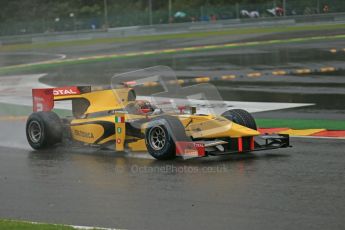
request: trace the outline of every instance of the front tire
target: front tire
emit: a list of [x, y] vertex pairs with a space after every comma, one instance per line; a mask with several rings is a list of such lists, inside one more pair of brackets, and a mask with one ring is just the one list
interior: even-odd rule
[[150, 155], [159, 160], [167, 160], [172, 159], [176, 157], [176, 150], [175, 141], [184, 141], [188, 140], [187, 136], [186, 136], [184, 127], [178, 118], [171, 116], [161, 116], [154, 119], [148, 123], [148, 127], [145, 133], [145, 141], [147, 149]]
[[220, 116], [224, 116], [223, 117], [238, 124], [254, 130], [257, 130], [257, 126], [254, 118], [250, 113], [245, 110], [239, 109], [232, 109], [234, 110], [229, 110], [225, 112]]
[[[241, 125], [254, 130], [257, 130], [257, 126], [254, 118], [250, 113], [244, 110], [240, 109], [234, 109], [225, 112], [221, 115], [225, 118], [236, 123], [237, 124]], [[243, 137], [243, 148], [248, 149], [250, 148], [250, 138], [248, 137]]]
[[26, 126], [26, 135], [28, 142], [32, 148], [37, 150], [42, 149], [54, 147], [58, 143], [62, 142], [63, 129], [61, 121], [57, 114], [53, 112], [35, 112], [30, 115], [27, 121]]

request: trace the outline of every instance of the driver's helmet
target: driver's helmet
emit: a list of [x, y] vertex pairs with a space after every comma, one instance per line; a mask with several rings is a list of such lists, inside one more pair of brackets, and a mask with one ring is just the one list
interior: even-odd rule
[[149, 113], [153, 112], [156, 108], [156, 107], [152, 105], [149, 101], [145, 100], [137, 100], [136, 102], [141, 113]]
[[129, 103], [126, 107], [127, 112], [134, 114], [149, 114], [155, 111], [156, 107], [157, 106], [152, 105], [149, 101], [145, 100], [136, 100], [136, 101]]

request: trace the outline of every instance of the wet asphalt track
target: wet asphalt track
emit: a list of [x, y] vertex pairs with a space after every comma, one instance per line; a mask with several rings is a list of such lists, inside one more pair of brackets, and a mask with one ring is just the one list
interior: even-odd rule
[[[149, 159], [143, 154], [138, 157], [126, 156], [108, 151], [98, 151], [94, 149], [62, 148], [47, 152], [33, 152], [25, 142], [24, 123], [0, 121], [0, 146], [0, 217], [44, 222], [135, 229], [312, 229], [345, 229], [345, 140], [292, 138], [294, 148], [221, 158], [208, 158], [185, 161], [180, 160], [164, 162]], [[235, 55], [240, 51], [215, 51], [206, 56], [195, 54], [179, 54], [164, 58], [137, 59], [61, 67], [48, 71], [48, 77], [41, 81], [48, 83], [92, 83], [92, 79], [106, 83], [106, 79], [116, 71], [121, 72], [159, 64], [168, 64], [178, 71], [178, 74], [189, 76], [204, 74], [215, 75], [227, 74], [229, 69], [248, 68], [258, 69], [284, 66], [288, 63], [294, 66], [317, 65], [334, 61], [344, 61], [344, 52], [334, 55], [326, 54], [329, 48], [344, 48], [345, 42], [341, 41], [313, 42], [306, 44], [292, 44], [240, 50], [243, 55]], [[178, 47], [194, 45], [212, 44], [249, 39], [259, 40], [257, 36], [236, 36], [230, 38], [226, 36], [174, 42], [168, 41], [132, 44], [112, 44], [44, 50], [47, 54], [26, 56], [19, 62], [31, 62], [47, 58], [57, 58], [52, 54], [61, 53], [71, 57], [119, 51], [123, 52], [160, 47]], [[316, 108], [305, 108], [289, 111], [285, 110], [256, 114], [256, 117], [322, 118], [343, 120], [344, 108], [342, 104], [335, 108], [326, 108], [322, 98], [315, 101]], [[322, 87], [332, 82], [337, 84], [329, 87], [333, 99], [343, 96], [343, 79], [333, 75], [325, 76], [314, 75], [301, 77], [289, 76], [277, 79], [283, 87], [284, 81], [307, 85], [311, 81], [319, 83], [313, 87]], [[260, 100], [267, 101], [262, 93], [249, 93], [247, 80], [240, 78], [238, 84], [228, 85], [239, 95], [236, 99], [248, 101], [260, 94]], [[7, 55], [0, 57], [0, 64], [6, 65], [19, 58]], [[312, 87], [288, 87], [295, 89], [293, 95], [302, 95], [299, 90], [311, 92]], [[285, 101], [288, 99], [270, 95], [269, 101]], [[251, 81], [255, 83], [273, 81], [262, 77]], [[305, 97], [302, 102], [314, 102]], [[296, 53], [292, 51], [304, 48], [302, 52]], [[233, 94], [225, 94], [229, 97], [234, 100]], [[213, 65], [206, 65], [212, 59]], [[246, 92], [240, 95], [241, 90]]]
[[[0, 217], [7, 218], [56, 223], [137, 229], [291, 229], [345, 229], [344, 215], [345, 211], [345, 140], [292, 138], [293, 148], [262, 152], [251, 155], [234, 156], [221, 158], [207, 158], [184, 161], [180, 160], [163, 162], [154, 160], [125, 156], [108, 151], [100, 151], [87, 149], [59, 148], [54, 151], [34, 152], [26, 145], [24, 135], [18, 131], [18, 139], [13, 145], [18, 147], [0, 147]], [[15, 130], [23, 128], [23, 122], [14, 122], [12, 126]], [[8, 128], [8, 124], [2, 124], [2, 128]]]

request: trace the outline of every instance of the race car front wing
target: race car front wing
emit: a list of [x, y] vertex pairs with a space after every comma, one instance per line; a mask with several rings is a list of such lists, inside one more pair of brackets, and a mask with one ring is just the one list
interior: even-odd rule
[[240, 153], [252, 152], [255, 151], [270, 150], [274, 149], [291, 147], [288, 134], [278, 134], [266, 135], [267, 134], [254, 137], [245, 137], [231, 138], [227, 140], [196, 141], [190, 142], [176, 142], [176, 156], [191, 157], [218, 156]]

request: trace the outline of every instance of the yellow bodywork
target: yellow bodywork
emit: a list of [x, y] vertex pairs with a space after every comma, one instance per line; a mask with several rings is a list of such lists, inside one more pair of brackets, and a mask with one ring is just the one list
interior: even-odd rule
[[145, 139], [140, 139], [134, 142], [129, 143], [128, 146], [131, 151], [147, 151], [145, 141]]
[[190, 116], [191, 122], [187, 128], [186, 126], [186, 132], [190, 134], [194, 138], [211, 138], [232, 137], [236, 137], [255, 136], [260, 134], [258, 131], [242, 126], [231, 121], [221, 116], [210, 115], [204, 116], [194, 115]]
[[[124, 116], [126, 122], [148, 118], [150, 119], [156, 116], [151, 116], [128, 114], [121, 110], [128, 104], [128, 95], [129, 89], [126, 88], [122, 89], [116, 89], [116, 93], [112, 90], [104, 90], [85, 93], [77, 95], [59, 96], [54, 96], [54, 100], [72, 100], [78, 98], [86, 99], [90, 105], [86, 110], [84, 118], [74, 119], [70, 122], [70, 128], [73, 139], [88, 144], [105, 144], [111, 142], [117, 142], [119, 137], [123, 140], [121, 144], [123, 147], [127, 147], [133, 151], [146, 151], [145, 139], [126, 135], [125, 131], [126, 127], [125, 124], [121, 125], [115, 123], [115, 116]], [[237, 138], [237, 137], [256, 136], [260, 134], [258, 131], [245, 127], [228, 120], [222, 116], [210, 115], [196, 115], [174, 114], [181, 122], [185, 128], [186, 134], [192, 138], [205, 139], [212, 139], [228, 137]], [[95, 113], [113, 111], [116, 110], [116, 114], [110, 113], [107, 115], [95, 117], [88, 117], [88, 115]], [[138, 132], [145, 133], [147, 122], [143, 123]], [[116, 127], [120, 127], [125, 133], [116, 133]], [[113, 132], [108, 131], [106, 127], [113, 127]], [[123, 150], [121, 146], [117, 146], [116, 150]]]
[[[224, 118], [220, 116], [210, 115], [203, 116], [197, 115], [189, 115], [190, 123], [186, 128], [186, 134], [195, 138], [211, 138], [232, 137], [236, 137], [255, 136], [260, 134], [259, 132], [237, 124]], [[185, 121], [181, 123], [185, 125]], [[183, 117], [183, 115], [180, 116]]]
[[82, 125], [71, 126], [71, 132], [73, 139], [78, 141], [86, 143], [91, 144], [95, 143], [103, 134], [104, 133], [104, 129], [102, 125], [94, 124], [80, 124]]
[[116, 89], [116, 93], [113, 92], [115, 91], [110, 89], [108, 90], [103, 90], [90, 92], [77, 95], [55, 96], [54, 95], [54, 99], [55, 101], [64, 100], [71, 100], [80, 98], [85, 99], [90, 102], [90, 104], [85, 113], [85, 114], [89, 114], [97, 112], [106, 111], [123, 108], [128, 102], [128, 93], [130, 89], [126, 88], [122, 88], [124, 89]]

